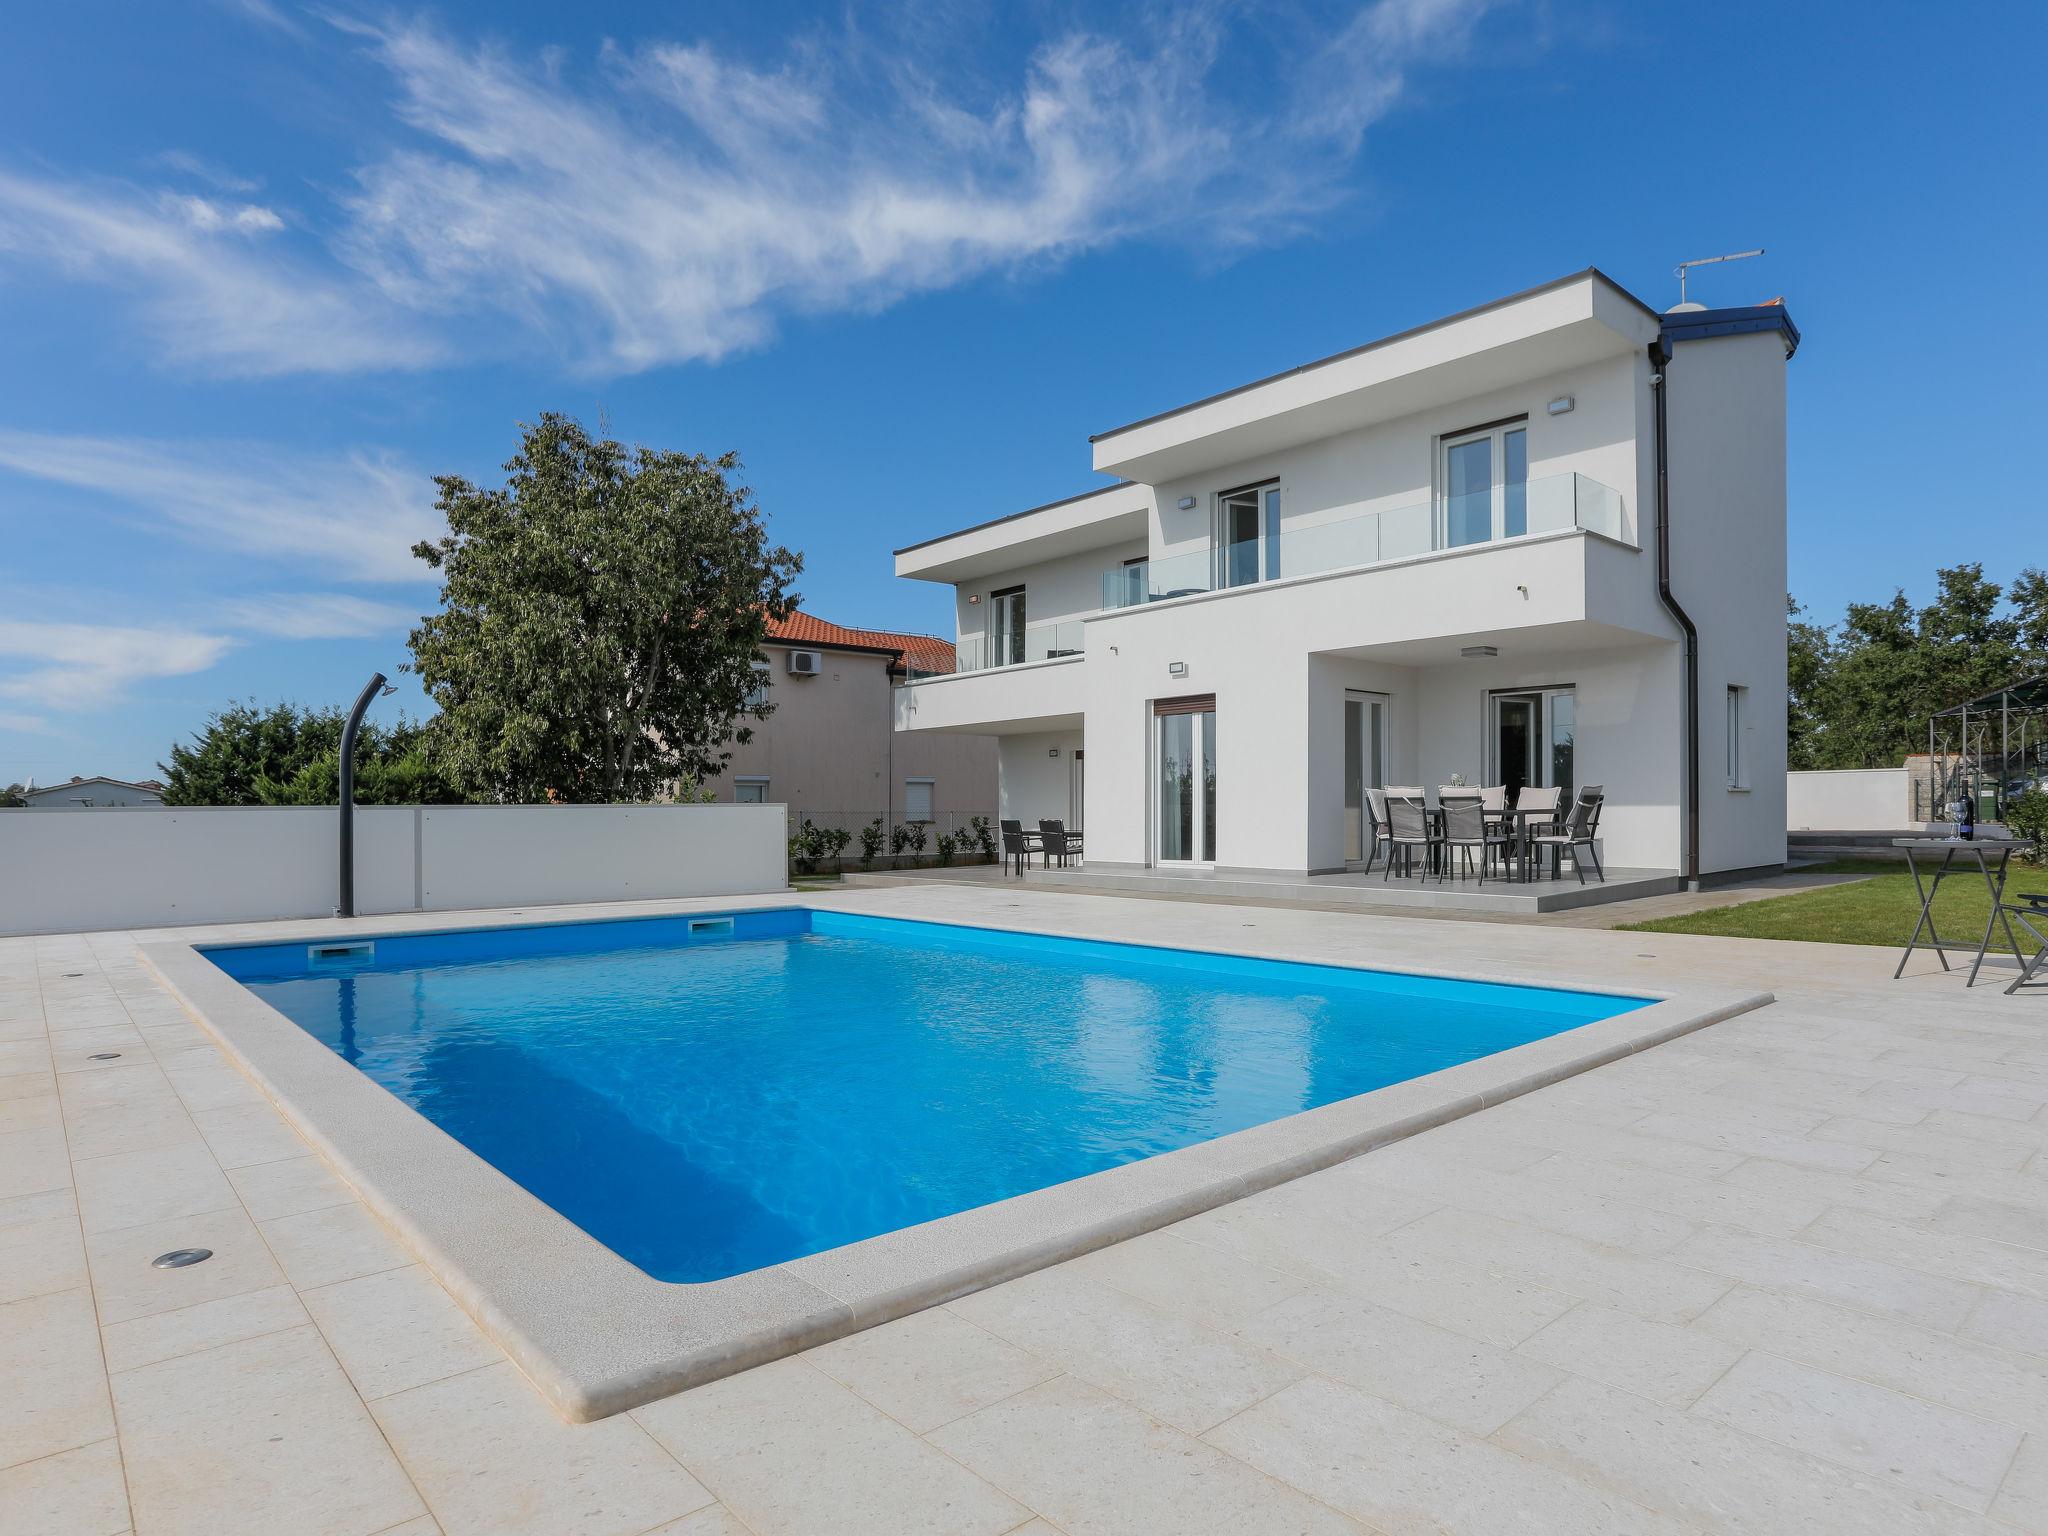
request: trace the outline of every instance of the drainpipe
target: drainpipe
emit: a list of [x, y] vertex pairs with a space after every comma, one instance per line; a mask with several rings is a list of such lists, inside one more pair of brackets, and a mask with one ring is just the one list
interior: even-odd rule
[[1671, 563], [1666, 380], [1673, 353], [1669, 341], [1661, 335], [1647, 347], [1654, 412], [1655, 505], [1658, 594], [1661, 602], [1683, 631], [1686, 699], [1686, 793], [1684, 879], [1696, 889], [1700, 873], [1700, 765], [1699, 761], [1700, 703], [1698, 633], [1695, 625], [1671, 589]]
[[382, 672], [373, 675], [357, 699], [344, 727], [339, 752], [339, 885], [336, 917], [354, 917], [354, 755], [359, 728], [369, 705], [381, 693], [394, 693]]

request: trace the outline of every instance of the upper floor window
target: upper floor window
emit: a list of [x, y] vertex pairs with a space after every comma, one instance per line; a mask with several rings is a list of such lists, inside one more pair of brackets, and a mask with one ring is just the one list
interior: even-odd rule
[[1527, 533], [1527, 447], [1526, 418], [1517, 418], [1443, 437], [1444, 545], [1454, 547]]
[[1224, 492], [1218, 498], [1219, 585], [1231, 587], [1278, 578], [1280, 574], [1281, 490], [1277, 481]]
[[762, 709], [767, 706], [771, 669], [767, 663], [756, 661], [753, 665], [753, 678], [742, 707], [749, 712]]
[[1026, 589], [1022, 585], [990, 593], [990, 609], [987, 621], [988, 666], [998, 666], [1022, 663], [1026, 658]]

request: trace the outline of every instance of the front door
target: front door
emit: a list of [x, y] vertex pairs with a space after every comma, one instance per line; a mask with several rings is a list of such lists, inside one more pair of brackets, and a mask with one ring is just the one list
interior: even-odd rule
[[1386, 787], [1388, 698], [1381, 694], [1347, 691], [1345, 699], [1345, 857], [1355, 863], [1366, 859], [1370, 849], [1370, 815], [1366, 790]]
[[1160, 864], [1214, 863], [1217, 824], [1215, 710], [1213, 695], [1208, 697], [1158, 701], [1155, 705], [1155, 755], [1157, 794], [1155, 857]]

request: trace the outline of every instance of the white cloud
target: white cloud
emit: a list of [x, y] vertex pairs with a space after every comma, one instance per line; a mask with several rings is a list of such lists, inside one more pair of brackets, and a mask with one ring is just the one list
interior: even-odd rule
[[195, 447], [150, 440], [0, 430], [0, 469], [107, 494], [189, 540], [235, 552], [238, 557], [284, 561], [339, 580], [418, 581], [429, 579], [427, 568], [409, 554], [413, 543], [445, 532], [432, 504], [432, 481], [387, 457], [359, 454], [339, 458], [283, 452], [273, 447], [213, 441]]
[[286, 639], [321, 639], [368, 637], [406, 633], [420, 622], [421, 615], [417, 608], [374, 601], [344, 594], [314, 592], [265, 594], [226, 601], [219, 608], [220, 621], [238, 631]]
[[243, 194], [254, 192], [262, 186], [261, 180], [236, 173], [185, 150], [169, 149], [150, 157], [150, 162], [212, 186], [221, 191]]
[[78, 711], [102, 707], [122, 697], [137, 682], [205, 671], [216, 663], [234, 644], [228, 637], [182, 628], [153, 628], [0, 620], [0, 660], [11, 664], [0, 676], [0, 696], [52, 711]]
[[[1024, 271], [1132, 239], [1173, 239], [1204, 257], [1293, 235], [1337, 198], [1369, 127], [1409, 97], [1414, 68], [1458, 55], [1489, 0], [1373, 0], [1320, 27], [1287, 12], [1199, 5], [1141, 17], [1126, 36], [1079, 29], [1045, 40], [1005, 79], [993, 80], [931, 8], [852, 11], [837, 31], [795, 39], [783, 57], [761, 63], [696, 43], [604, 48], [593, 61], [457, 43], [423, 23], [334, 21], [386, 67], [411, 144], [359, 169], [338, 207], [301, 211], [0, 175], [0, 246], [139, 291], [148, 321], [172, 357], [235, 373], [415, 367], [548, 341], [575, 364], [605, 372], [711, 359], [764, 342], [786, 313], [876, 307], [993, 272]], [[290, 24], [267, 0], [240, 0], [255, 19]], [[317, 254], [298, 231], [333, 230]]]

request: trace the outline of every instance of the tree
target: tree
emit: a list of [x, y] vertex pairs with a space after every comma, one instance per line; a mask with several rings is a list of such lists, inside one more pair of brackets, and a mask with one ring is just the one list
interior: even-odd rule
[[[335, 804], [338, 799], [339, 744], [345, 717], [339, 708], [307, 709], [285, 701], [262, 707], [251, 699], [215, 712], [190, 743], [172, 746], [169, 764], [160, 763], [166, 806], [197, 806], [277, 804]], [[462, 796], [429, 768], [423, 743], [427, 727], [401, 719], [393, 726], [366, 721], [358, 740], [357, 800], [362, 803], [448, 803]]]
[[1828, 628], [1802, 619], [1805, 609], [1788, 595], [1788, 764], [1794, 770], [1818, 767], [1823, 733], [1824, 692], [1832, 659], [1832, 640]]
[[442, 607], [410, 635], [415, 669], [440, 711], [432, 738], [435, 763], [473, 794], [502, 800], [596, 802], [648, 799], [665, 781], [714, 775], [730, 757], [720, 744], [752, 737], [739, 717], [765, 718], [770, 706], [747, 707], [769, 619], [792, 612], [800, 556], [770, 544], [750, 491], [734, 482], [740, 461], [731, 453], [712, 458], [593, 440], [575, 420], [552, 412], [525, 426], [503, 489], [482, 489], [455, 475], [436, 478], [448, 535], [413, 552], [442, 575]]

